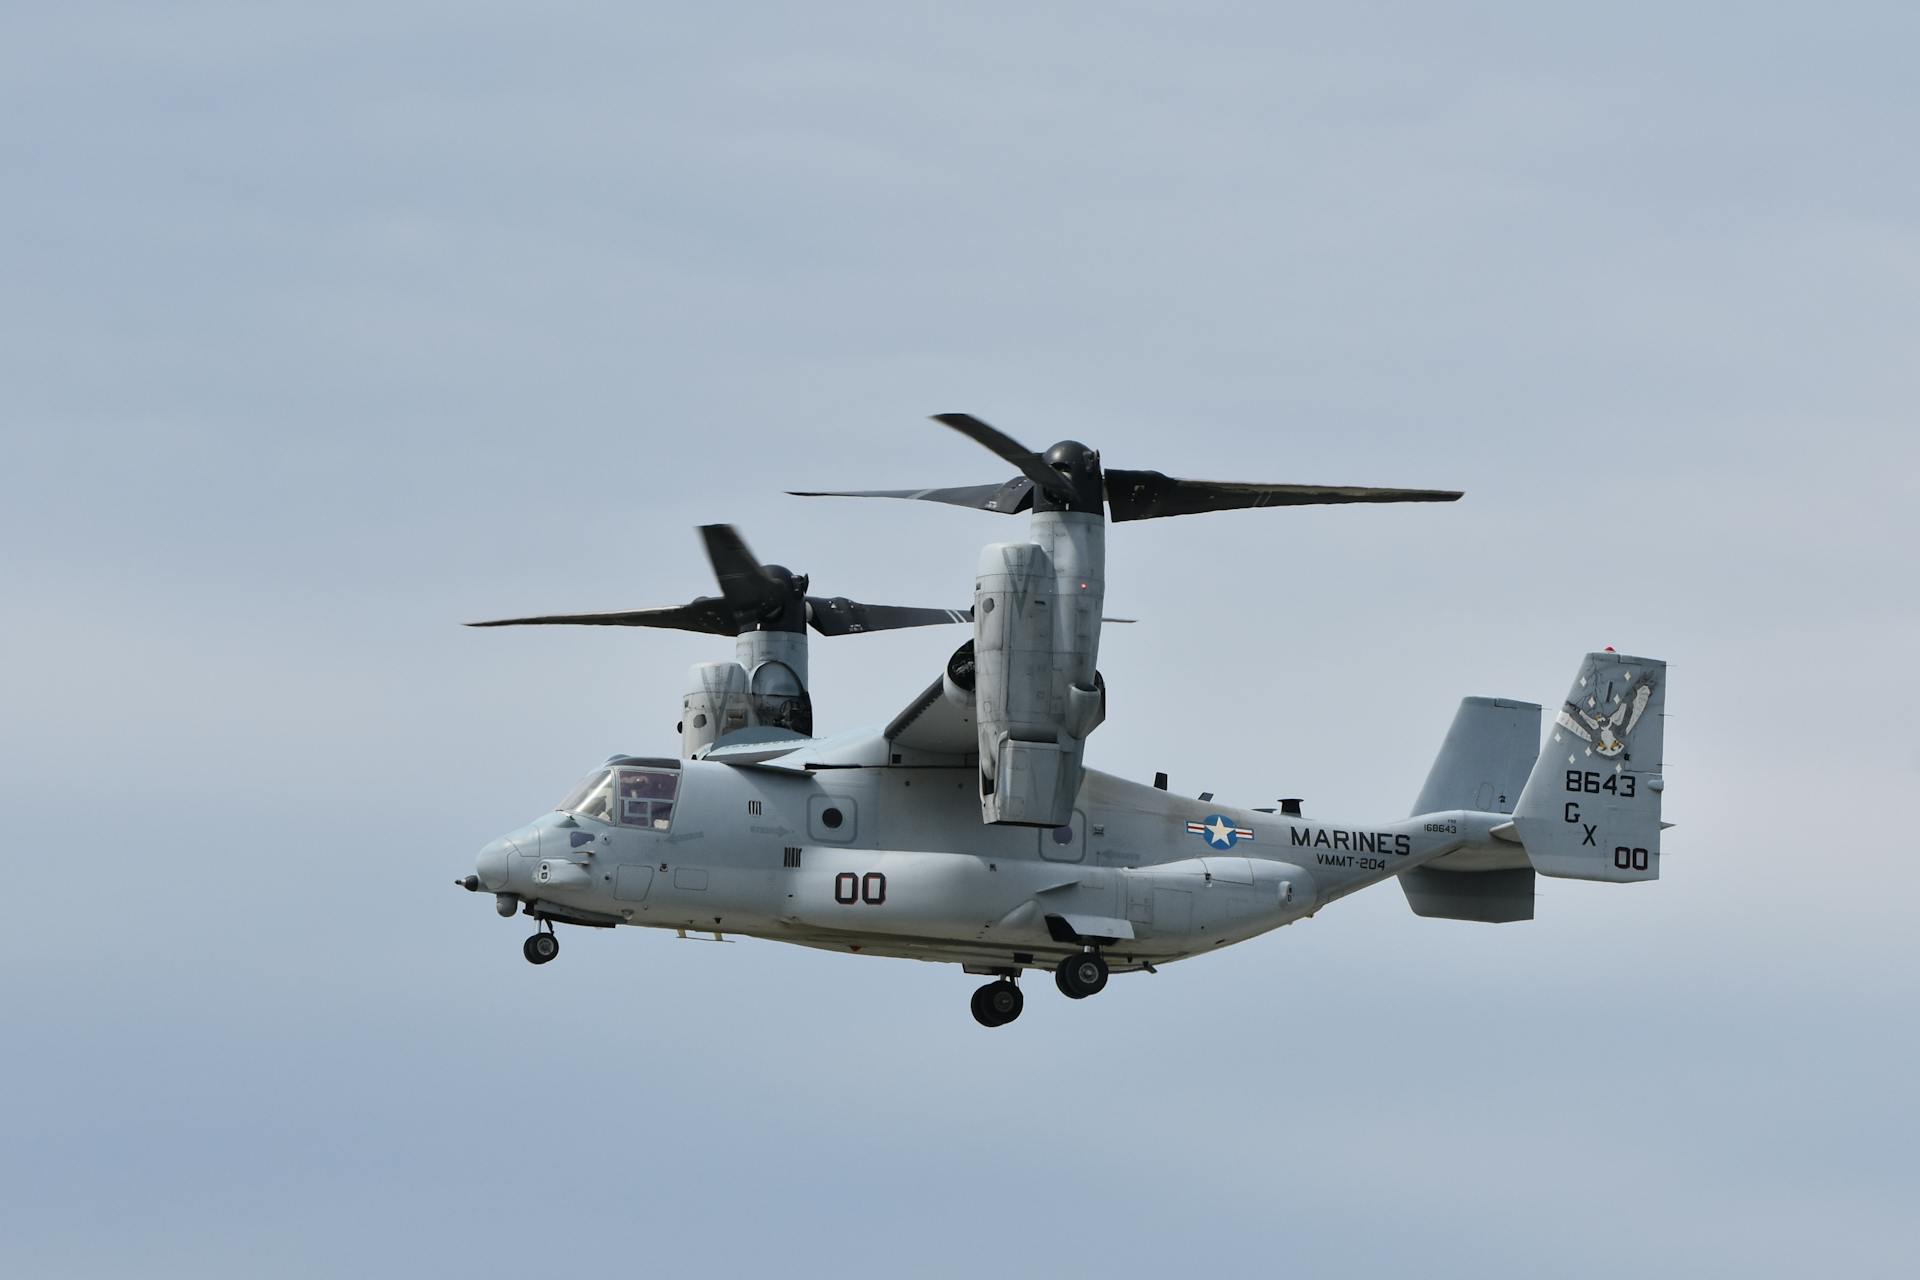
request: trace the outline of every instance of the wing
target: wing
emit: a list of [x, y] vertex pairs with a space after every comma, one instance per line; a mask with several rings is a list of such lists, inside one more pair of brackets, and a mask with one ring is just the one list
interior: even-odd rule
[[958, 705], [945, 695], [945, 681], [944, 677], [935, 680], [882, 731], [891, 752], [897, 754], [902, 750], [948, 758], [954, 765], [977, 755], [978, 747], [976, 724], [972, 712]]

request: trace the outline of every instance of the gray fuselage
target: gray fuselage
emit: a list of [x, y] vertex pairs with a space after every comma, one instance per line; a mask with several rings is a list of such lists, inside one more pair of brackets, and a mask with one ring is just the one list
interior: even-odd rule
[[1508, 854], [1488, 833], [1504, 814], [1448, 812], [1365, 825], [1241, 810], [1087, 770], [1069, 825], [1057, 829], [981, 824], [976, 770], [966, 767], [909, 767], [872, 763], [874, 742], [842, 741], [795, 754], [793, 767], [619, 757], [607, 763], [601, 796], [618, 796], [611, 810], [593, 800], [549, 814], [485, 847], [478, 860], [479, 886], [500, 896], [501, 908], [583, 925], [627, 925], [743, 935], [845, 951], [960, 963], [977, 972], [1011, 972], [1098, 944], [1116, 971], [1170, 962], [1252, 937], [1311, 914], [1338, 897], [1454, 851]]

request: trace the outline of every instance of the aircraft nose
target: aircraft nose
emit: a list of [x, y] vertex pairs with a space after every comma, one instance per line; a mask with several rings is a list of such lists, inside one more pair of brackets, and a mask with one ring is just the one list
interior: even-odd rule
[[513, 848], [512, 843], [504, 836], [490, 842], [481, 849], [476, 859], [476, 872], [483, 888], [497, 893], [507, 887], [509, 860]]

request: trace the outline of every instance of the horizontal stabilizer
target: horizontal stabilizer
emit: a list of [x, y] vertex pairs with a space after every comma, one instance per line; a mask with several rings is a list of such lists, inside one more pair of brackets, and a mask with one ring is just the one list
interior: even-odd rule
[[1527, 921], [1534, 918], [1535, 872], [1530, 867], [1480, 871], [1455, 871], [1436, 866], [1423, 866], [1402, 873], [1398, 879], [1414, 914], [1424, 917], [1492, 923]]

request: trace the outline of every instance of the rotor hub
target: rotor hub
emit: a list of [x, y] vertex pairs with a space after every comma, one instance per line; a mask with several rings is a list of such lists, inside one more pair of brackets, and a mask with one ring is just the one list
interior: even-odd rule
[[1066, 440], [1057, 443], [1040, 456], [1043, 465], [1059, 475], [1063, 481], [1056, 492], [1046, 492], [1036, 495], [1037, 508], [1101, 513], [1104, 509], [1102, 476], [1099, 452], [1078, 441]]

